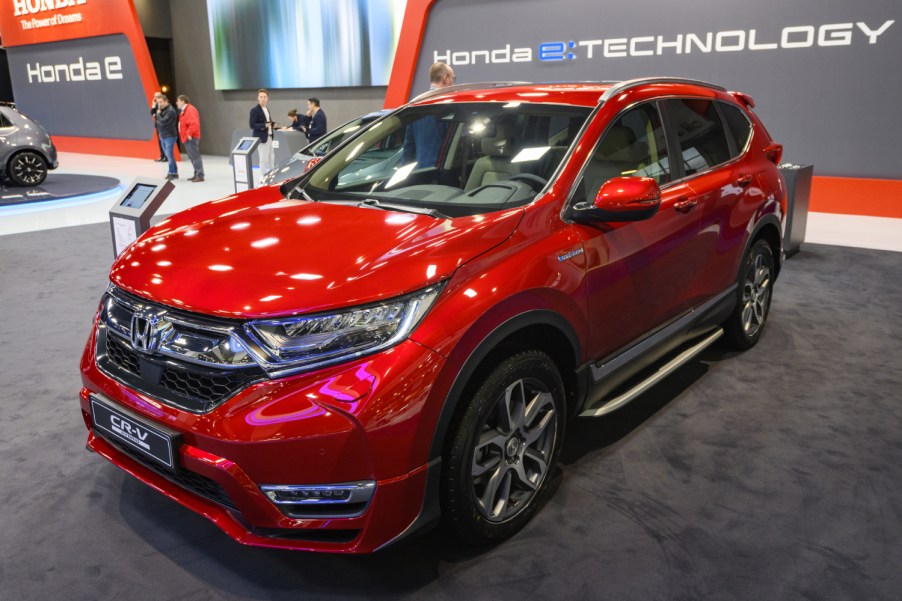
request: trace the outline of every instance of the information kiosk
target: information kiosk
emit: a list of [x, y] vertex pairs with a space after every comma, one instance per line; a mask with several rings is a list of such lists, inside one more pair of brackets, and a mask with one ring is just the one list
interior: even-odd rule
[[231, 152], [235, 190], [236, 193], [244, 190], [253, 189], [255, 185], [253, 173], [253, 155], [259, 144], [259, 139], [255, 137], [242, 137]]
[[139, 177], [134, 180], [117, 199], [110, 211], [110, 223], [113, 242], [114, 256], [118, 257], [125, 248], [134, 241], [150, 227], [150, 220], [175, 187], [171, 181], [160, 179]]

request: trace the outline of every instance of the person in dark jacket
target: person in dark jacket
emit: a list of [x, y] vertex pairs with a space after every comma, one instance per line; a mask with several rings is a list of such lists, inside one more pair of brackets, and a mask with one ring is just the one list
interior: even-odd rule
[[[416, 168], [435, 167], [448, 129], [448, 123], [437, 120], [434, 116], [426, 116], [407, 126], [403, 146], [402, 165], [416, 160]], [[444, 62], [436, 62], [429, 69], [430, 90], [442, 89], [454, 85], [456, 78], [454, 70]]]
[[258, 103], [250, 110], [249, 125], [253, 133], [260, 141], [257, 149], [259, 160], [260, 178], [273, 168], [273, 154], [272, 137], [275, 124], [272, 119], [267, 105], [268, 101], [268, 91], [261, 88], [258, 92]]
[[[161, 91], [156, 91], [153, 98], [151, 102], [150, 112], [152, 119], [155, 124], [156, 115], [158, 108], [158, 103], [159, 99], [162, 95]], [[155, 162], [167, 162], [163, 149], [162, 144], [158, 136], [158, 144], [160, 153], [158, 159], [154, 159]]]
[[323, 136], [327, 130], [327, 122], [325, 113], [320, 107], [320, 102], [318, 98], [310, 98], [307, 103], [308, 109], [306, 115], [299, 117], [300, 129], [305, 132], [309, 141], [312, 142]]
[[178, 136], [178, 115], [176, 109], [170, 104], [167, 96], [164, 93], [159, 100], [155, 123], [160, 140], [165, 154], [168, 161], [168, 172], [166, 179], [172, 180], [178, 178], [178, 168], [174, 156], [174, 149]]

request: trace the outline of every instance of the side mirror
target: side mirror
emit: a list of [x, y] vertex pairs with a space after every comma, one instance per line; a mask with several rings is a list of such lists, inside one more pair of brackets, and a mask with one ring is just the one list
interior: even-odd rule
[[593, 204], [583, 203], [574, 207], [573, 217], [578, 221], [598, 221], [617, 222], [638, 221], [648, 219], [655, 215], [659, 209], [661, 202], [660, 190], [655, 180], [648, 177], [615, 177], [604, 183], [599, 190]]

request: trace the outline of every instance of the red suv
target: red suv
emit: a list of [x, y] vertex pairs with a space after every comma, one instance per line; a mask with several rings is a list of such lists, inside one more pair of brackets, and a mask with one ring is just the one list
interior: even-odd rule
[[[371, 552], [443, 519], [459, 538], [476, 544], [501, 540], [522, 528], [542, 502], [571, 417], [604, 415], [627, 402], [722, 335], [739, 348], [749, 348], [761, 337], [780, 264], [784, 185], [776, 167], [782, 153], [754, 114], [751, 97], [698, 81], [645, 79], [606, 84], [458, 86], [428, 93], [364, 129], [298, 179], [209, 202], [168, 218], [145, 234], [116, 260], [83, 356], [81, 405], [91, 449], [169, 497], [209, 519], [242, 544], [336, 552]], [[403, 158], [386, 169], [384, 148], [403, 144]]]

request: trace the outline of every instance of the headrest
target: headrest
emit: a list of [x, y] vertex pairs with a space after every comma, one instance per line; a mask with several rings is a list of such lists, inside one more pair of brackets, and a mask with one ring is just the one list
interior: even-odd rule
[[496, 157], [505, 157], [513, 155], [515, 142], [514, 129], [508, 122], [502, 121], [494, 122], [487, 130], [481, 142], [481, 148], [484, 155]]
[[605, 133], [599, 147], [600, 157], [608, 161], [632, 165], [636, 165], [648, 159], [648, 151], [647, 144], [643, 142], [637, 142], [635, 134], [629, 127], [622, 125], [615, 125]]

